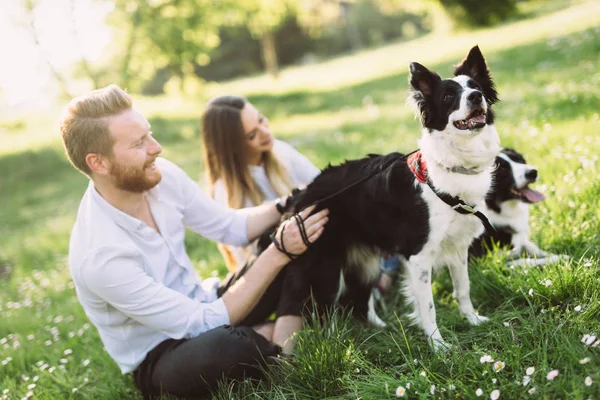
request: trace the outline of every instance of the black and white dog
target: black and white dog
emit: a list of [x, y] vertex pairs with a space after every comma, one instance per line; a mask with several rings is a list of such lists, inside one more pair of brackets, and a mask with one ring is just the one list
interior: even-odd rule
[[470, 250], [470, 255], [474, 257], [480, 257], [495, 246], [510, 247], [512, 252], [507, 257], [512, 260], [523, 256], [529, 257], [510, 262], [514, 265], [519, 264], [530, 266], [539, 265], [558, 261], [569, 257], [562, 255], [552, 254], [542, 250], [530, 240], [529, 206], [545, 199], [544, 194], [530, 187], [538, 178], [538, 172], [535, 167], [527, 164], [522, 154], [512, 149], [506, 148], [497, 156], [492, 187], [481, 207], [482, 210], [489, 219], [495, 230], [490, 232], [486, 232], [473, 243]]
[[422, 127], [419, 151], [408, 156], [397, 153], [348, 161], [341, 165], [327, 167], [308, 187], [293, 198], [293, 211], [298, 211], [312, 204], [317, 204], [315, 212], [326, 207], [330, 210], [329, 221], [321, 238], [292, 263], [304, 265], [287, 269], [283, 294], [290, 301], [301, 301], [311, 292], [319, 306], [329, 306], [340, 302], [353, 304], [355, 314], [381, 327], [385, 325], [374, 312], [372, 289], [379, 277], [381, 254], [401, 254], [406, 262], [405, 293], [414, 308], [413, 321], [421, 327], [435, 349], [447, 347], [438, 329], [432, 291], [432, 274], [434, 269], [445, 266], [449, 267], [460, 311], [472, 325], [476, 325], [488, 320], [476, 313], [470, 298], [470, 285], [467, 266], [469, 245], [484, 232], [481, 214], [473, 207], [483, 201], [490, 188], [495, 161], [500, 149], [499, 138], [495, 127], [492, 106], [498, 99], [486, 62], [478, 47], [474, 47], [462, 63], [456, 67], [453, 78], [445, 79], [417, 63], [410, 63], [410, 98], [415, 105]]

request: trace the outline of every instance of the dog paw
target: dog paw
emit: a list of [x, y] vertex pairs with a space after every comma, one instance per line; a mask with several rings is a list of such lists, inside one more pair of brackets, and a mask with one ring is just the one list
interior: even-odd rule
[[373, 313], [374, 314], [369, 314], [368, 319], [369, 324], [381, 328], [385, 328], [387, 325], [384, 321], [380, 319], [377, 315]]
[[441, 338], [437, 339], [432, 338], [431, 340], [430, 338], [430, 344], [432, 348], [435, 353], [447, 353], [451, 351], [452, 350], [452, 346]]
[[466, 315], [466, 317], [469, 323], [474, 326], [480, 325], [482, 323], [489, 321], [489, 318], [473, 313], [471, 314]]

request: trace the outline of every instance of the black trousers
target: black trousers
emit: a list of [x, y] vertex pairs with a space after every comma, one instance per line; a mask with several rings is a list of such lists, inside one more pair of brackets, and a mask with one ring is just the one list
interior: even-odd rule
[[[227, 325], [210, 330], [190, 339], [167, 339], [148, 353], [144, 361], [133, 373], [135, 383], [145, 399], [154, 399], [163, 394], [169, 394], [188, 399], [198, 399], [210, 397], [211, 393], [222, 379], [263, 378], [264, 367], [268, 364], [270, 358], [278, 355], [282, 349], [254, 331], [251, 326], [265, 322], [274, 311], [277, 316], [290, 315], [301, 315], [303, 304], [292, 305], [289, 301], [284, 301], [281, 295], [287, 266], [278, 275], [261, 298], [258, 304], [241, 323], [234, 327]], [[251, 267], [247, 265], [235, 273], [229, 275], [218, 289], [217, 294], [221, 296]]]

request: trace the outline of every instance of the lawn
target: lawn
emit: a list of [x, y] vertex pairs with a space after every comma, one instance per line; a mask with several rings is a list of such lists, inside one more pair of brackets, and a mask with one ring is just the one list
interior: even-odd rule
[[[305, 328], [300, 337], [294, 364], [272, 369], [272, 385], [249, 383], [224, 385], [214, 398], [283, 399], [390, 399], [401, 385], [409, 398], [476, 398], [478, 388], [486, 399], [497, 389], [501, 398], [600, 399], [600, 346], [586, 334], [600, 335], [600, 92], [600, 6], [595, 2], [578, 2], [535, 17], [476, 32], [432, 34], [411, 42], [398, 43], [310, 66], [285, 69], [278, 85], [261, 76], [207, 87], [207, 95], [228, 92], [245, 94], [271, 120], [274, 135], [293, 144], [319, 167], [372, 153], [414, 150], [420, 133], [412, 110], [406, 104], [408, 61], [417, 61], [447, 76], [475, 43], [481, 47], [496, 81], [501, 101], [496, 107], [498, 129], [504, 146], [517, 148], [541, 172], [537, 187], [549, 197], [531, 209], [532, 239], [545, 250], [569, 255], [571, 260], [537, 269], [509, 268], [499, 252], [470, 265], [472, 299], [477, 310], [492, 319], [489, 323], [472, 328], [461, 318], [453, 298], [449, 274], [442, 270], [434, 284], [438, 321], [443, 336], [455, 346], [448, 354], [432, 354], [420, 331], [408, 325], [401, 295], [393, 294], [380, 314], [390, 327], [384, 331], [355, 323], [343, 314]], [[16, 115], [0, 124], [0, 397], [18, 400], [31, 394], [37, 399], [101, 399], [138, 398], [130, 376], [123, 376], [104, 350], [94, 327], [89, 324], [75, 296], [66, 261], [69, 235], [80, 198], [86, 187], [86, 178], [71, 169], [63, 153], [55, 124], [60, 107], [34, 115]], [[138, 106], [148, 115], [156, 137], [164, 146], [164, 155], [185, 169], [193, 177], [202, 180], [199, 118], [205, 99], [138, 98]], [[185, 241], [200, 276], [223, 275], [226, 269], [215, 245], [191, 233]], [[559, 373], [552, 381], [546, 377], [553, 369]], [[502, 364], [484, 362], [489, 358]]]

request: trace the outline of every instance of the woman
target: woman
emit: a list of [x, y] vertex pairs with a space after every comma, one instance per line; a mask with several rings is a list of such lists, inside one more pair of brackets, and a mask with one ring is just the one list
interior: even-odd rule
[[[320, 172], [307, 158], [295, 150], [291, 145], [273, 138], [269, 128], [269, 121], [247, 100], [240, 96], [226, 95], [214, 98], [208, 102], [202, 121], [205, 166], [208, 177], [209, 193], [218, 201], [235, 209], [243, 208], [262, 204], [290, 194], [293, 188], [305, 186], [313, 180]], [[256, 244], [246, 248], [238, 248], [220, 245], [219, 249], [224, 256], [229, 271], [236, 270], [252, 260], [256, 253]]]
[[[269, 129], [268, 120], [249, 102], [241, 96], [220, 96], [210, 100], [202, 117], [202, 123], [205, 167], [208, 177], [209, 192], [214, 199], [235, 209], [258, 205], [290, 194], [293, 188], [307, 185], [321, 172], [308, 159], [299, 153], [290, 145], [274, 139]], [[294, 344], [293, 335], [303, 327], [302, 304], [289, 304], [279, 300], [279, 291], [275, 290], [264, 295], [273, 299], [272, 305], [277, 317], [275, 323], [267, 323], [255, 330], [274, 343], [283, 343], [282, 352], [289, 354], [293, 352]], [[256, 243], [246, 248], [218, 245], [230, 271], [239, 271], [236, 275], [250, 267], [256, 256]], [[282, 273], [277, 280], [283, 282]]]

